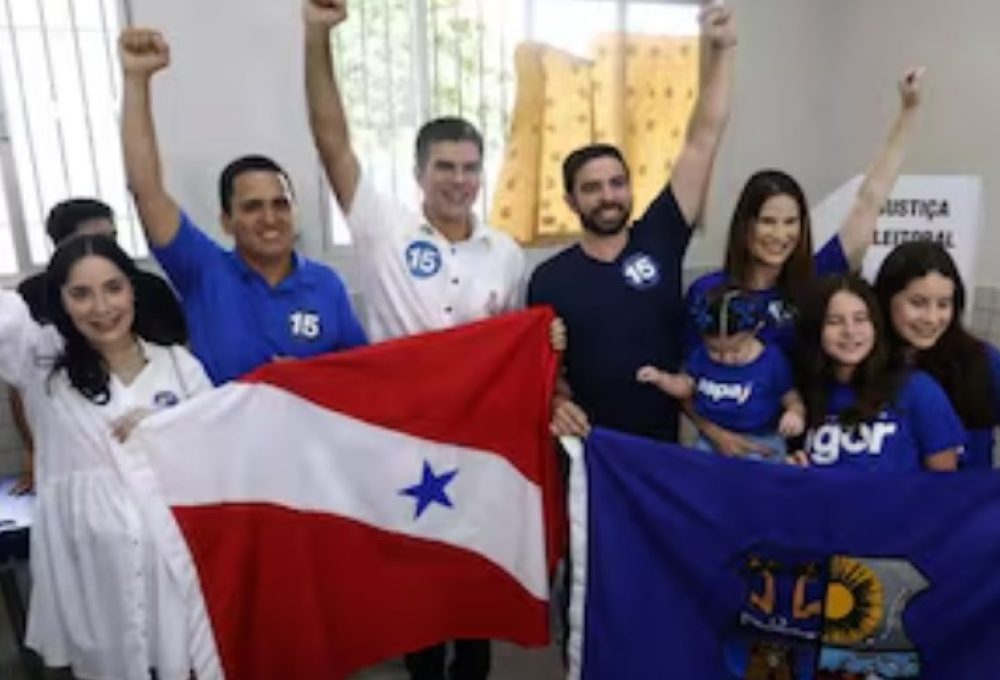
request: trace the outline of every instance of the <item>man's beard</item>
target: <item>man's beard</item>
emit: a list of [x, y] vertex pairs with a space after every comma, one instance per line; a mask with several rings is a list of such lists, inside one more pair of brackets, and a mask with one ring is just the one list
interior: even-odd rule
[[[581, 225], [584, 230], [593, 234], [606, 237], [616, 235], [622, 232], [627, 227], [630, 216], [630, 209], [618, 204], [600, 206], [596, 209], [587, 215], [580, 215]], [[598, 214], [608, 207], [612, 207], [620, 209], [621, 215], [619, 219], [612, 223], [604, 222], [602, 223], [591, 216]]]

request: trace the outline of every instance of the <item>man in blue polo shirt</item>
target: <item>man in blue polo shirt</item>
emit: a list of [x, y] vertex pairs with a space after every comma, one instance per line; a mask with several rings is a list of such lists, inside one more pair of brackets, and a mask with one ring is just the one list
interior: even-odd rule
[[566, 380], [573, 399], [565, 399], [554, 408], [553, 431], [557, 434], [585, 435], [591, 423], [662, 440], [677, 441], [678, 403], [652, 386], [636, 382], [636, 370], [647, 363], [676, 371], [680, 360], [682, 317], [681, 278], [683, 260], [695, 220], [701, 212], [715, 156], [728, 118], [736, 38], [735, 27], [729, 9], [712, 4], [702, 11], [701, 33], [706, 63], [704, 84], [690, 120], [685, 141], [666, 186], [634, 224], [628, 228], [632, 202], [628, 168], [619, 150], [609, 145], [595, 144], [576, 150], [564, 161], [563, 174], [567, 202], [580, 218], [583, 229], [581, 241], [539, 265], [529, 282], [528, 303], [552, 305], [567, 326]]
[[234, 251], [224, 250], [202, 232], [179, 207], [163, 186], [150, 102], [151, 75], [169, 65], [169, 48], [159, 32], [143, 29], [126, 29], [119, 40], [123, 77], [122, 136], [127, 177], [152, 251], [179, 293], [189, 325], [192, 348], [215, 384], [231, 380], [273, 359], [283, 357], [306, 357], [365, 344], [365, 335], [353, 311], [343, 282], [332, 269], [295, 253], [294, 199], [289, 177], [275, 162], [263, 156], [246, 156], [231, 162], [221, 173], [219, 187], [222, 226], [235, 242]]

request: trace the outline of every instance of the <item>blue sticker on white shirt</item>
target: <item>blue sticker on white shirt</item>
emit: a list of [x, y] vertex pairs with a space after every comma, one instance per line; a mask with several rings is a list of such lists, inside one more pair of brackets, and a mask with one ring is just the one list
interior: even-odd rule
[[153, 405], [158, 408], [166, 408], [171, 407], [179, 403], [180, 400], [177, 394], [168, 390], [156, 392], [153, 398]]
[[422, 279], [432, 277], [440, 271], [442, 263], [441, 253], [437, 246], [427, 241], [415, 241], [406, 248], [406, 262], [410, 273], [413, 277]]
[[658, 263], [650, 256], [642, 252], [631, 255], [623, 264], [622, 271], [627, 284], [636, 289], [641, 290], [649, 289], [657, 284], [661, 278]]

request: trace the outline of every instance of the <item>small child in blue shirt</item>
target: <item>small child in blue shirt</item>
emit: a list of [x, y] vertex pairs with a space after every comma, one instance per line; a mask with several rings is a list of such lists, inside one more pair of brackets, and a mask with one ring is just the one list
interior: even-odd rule
[[[804, 431], [805, 415], [803, 400], [794, 388], [791, 369], [783, 352], [777, 347], [763, 343], [757, 335], [763, 325], [765, 310], [757, 300], [738, 289], [725, 287], [694, 297], [689, 308], [693, 324], [704, 341], [688, 356], [683, 373], [669, 373], [648, 365], [637, 370], [637, 381], [654, 385], [666, 393], [680, 400], [692, 399], [694, 411], [701, 417], [727, 430], [737, 433], [759, 445], [759, 451], [747, 457], [783, 463], [786, 453], [785, 437], [799, 436]], [[700, 434], [695, 447], [714, 452], [712, 443]]]

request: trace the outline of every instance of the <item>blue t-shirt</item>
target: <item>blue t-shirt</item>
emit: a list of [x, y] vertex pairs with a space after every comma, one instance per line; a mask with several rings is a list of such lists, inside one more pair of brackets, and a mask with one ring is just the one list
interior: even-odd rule
[[236, 252], [223, 249], [203, 233], [182, 212], [179, 231], [169, 245], [151, 249], [180, 296], [189, 327], [192, 350], [201, 361], [213, 383], [218, 384], [234, 379], [278, 357], [307, 357], [366, 344], [365, 334], [354, 313], [343, 282], [331, 268], [295, 254], [292, 272], [274, 287], [245, 263]]
[[668, 441], [677, 441], [678, 403], [651, 385], [640, 384], [634, 379], [638, 368], [647, 363], [675, 372], [680, 364], [682, 309], [681, 289], [682, 261], [692, 233], [668, 185], [631, 227], [624, 251], [612, 262], [602, 262], [589, 257], [578, 244], [564, 250], [538, 266], [529, 279], [528, 304], [550, 304], [566, 323], [568, 336], [565, 365], [574, 400], [582, 407], [593, 424]]
[[988, 428], [972, 429], [967, 430], [967, 442], [963, 455], [960, 459], [960, 468], [965, 469], [992, 469], [993, 465], [994, 435], [994, 427], [1000, 424], [1000, 351], [990, 343], [984, 342], [990, 370], [991, 387], [994, 411], [994, 425]]
[[[790, 302], [784, 299], [776, 286], [759, 290], [746, 290], [746, 294], [759, 302], [767, 311], [763, 327], [757, 336], [766, 344], [773, 344], [781, 348], [788, 355], [793, 350], [795, 339], [795, 327], [794, 322], [796, 313]], [[818, 276], [845, 273], [851, 269], [839, 237], [835, 235], [814, 255], [815, 270]], [[703, 295], [726, 284], [728, 278], [722, 270], [702, 275], [689, 286], [685, 300], [685, 309], [689, 308], [693, 297], [697, 295]], [[701, 344], [699, 335], [689, 314], [684, 314], [684, 329], [685, 352], [688, 353]]]
[[892, 401], [877, 417], [854, 428], [843, 428], [838, 421], [838, 414], [856, 401], [853, 388], [834, 383], [828, 396], [827, 422], [808, 432], [805, 449], [814, 467], [838, 466], [871, 471], [908, 471], [924, 469], [923, 458], [950, 449], [960, 449], [965, 443], [965, 430], [942, 389], [928, 374], [915, 370], [909, 375]]
[[687, 361], [686, 370], [695, 382], [694, 408], [698, 414], [725, 429], [744, 434], [769, 435], [775, 433], [782, 410], [782, 397], [793, 388], [793, 380], [788, 361], [782, 351], [773, 346], [765, 345], [762, 353], [751, 363], [739, 366], [722, 364], [712, 360], [703, 345], [695, 349]]

